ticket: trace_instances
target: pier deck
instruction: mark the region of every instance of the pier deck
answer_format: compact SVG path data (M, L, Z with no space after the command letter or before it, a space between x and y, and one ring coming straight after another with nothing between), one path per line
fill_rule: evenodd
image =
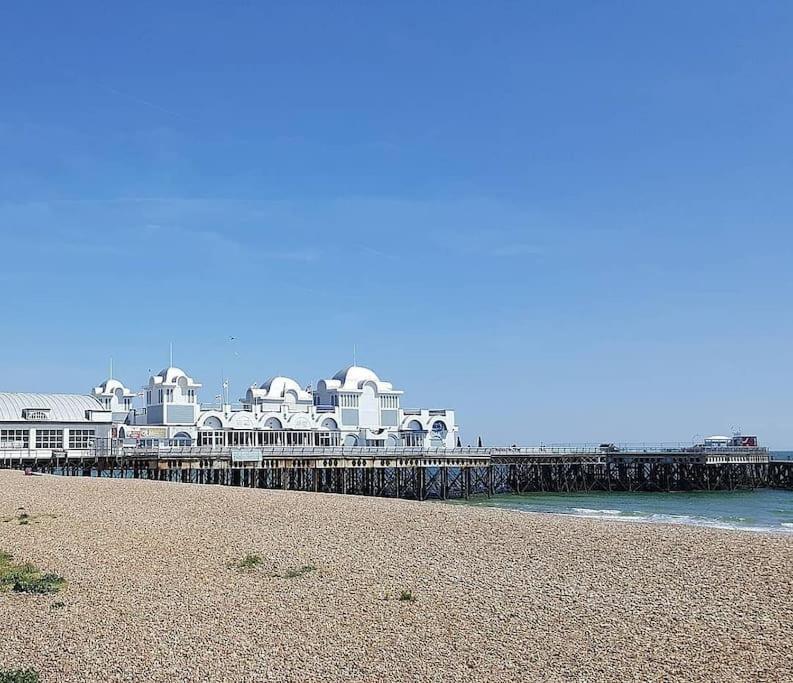
M772 486L793 489L793 463L770 462L767 450L760 448L704 449L650 446L610 448L592 447L470 448L440 449L356 447L267 447L236 448L186 447L148 448L122 447L98 448L78 455L53 453L47 458L12 457L9 453L0 454L0 464L7 467L30 467L38 471L70 475L121 477L419 499L465 499L472 496L530 492L734 490Z

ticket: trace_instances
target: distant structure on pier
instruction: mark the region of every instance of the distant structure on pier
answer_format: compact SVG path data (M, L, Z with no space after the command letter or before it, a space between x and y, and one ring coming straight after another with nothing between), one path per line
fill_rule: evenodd
M79 454L92 450L97 442L115 441L121 445L238 447L277 446L348 446L454 448L459 432L452 409L408 409L401 407L402 392L368 368L352 365L317 383L315 389L301 387L296 380L278 375L250 388L235 406L228 401L228 385L224 383L223 392L212 404L200 404L198 392L203 386L178 367L167 367L151 377L141 393L134 392L113 376L94 388L90 395L68 394L0 393L0 450L6 455L20 454L42 457ZM135 407L137 397L143 397L144 407Z
M114 436L121 439L159 439L178 445L219 446L407 446L450 449L456 445L459 432L452 409L406 409L401 406L402 392L368 368L352 365L336 373L332 378L319 380L314 389L304 388L292 378L277 375L258 385L252 385L237 405L229 404L226 385L214 404L201 404L197 393L203 386L178 367L167 367L151 377L143 392L145 405L142 409L132 408L133 393L116 379L109 379L93 390L93 395L112 416Z

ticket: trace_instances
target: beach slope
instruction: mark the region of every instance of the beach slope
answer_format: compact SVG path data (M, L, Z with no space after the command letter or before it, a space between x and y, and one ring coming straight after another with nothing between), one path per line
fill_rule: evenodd
M535 515L475 506L141 481L30 476L0 470L0 550L67 579L66 588L54 595L0 592L0 670L31 666L46 681L296 681L759 680L793 680L793 538L764 534ZM22 507L29 523L19 524Z

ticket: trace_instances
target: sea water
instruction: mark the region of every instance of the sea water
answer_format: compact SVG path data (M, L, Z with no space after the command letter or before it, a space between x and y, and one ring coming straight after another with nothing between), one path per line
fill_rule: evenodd
M549 513L592 518L613 519L643 523L682 524L718 528L793 534L793 491L770 489L740 491L648 493L602 492L578 493L536 493L499 495L486 499L476 500L474 504L499 507L534 513ZM778 451L771 454L772 460L793 460L793 451Z
M718 528L793 534L793 491L766 489L745 491L649 493L600 492L584 493L537 493L496 496L486 500L481 500L476 503L534 513L550 513L590 518L611 519L643 523L682 524Z

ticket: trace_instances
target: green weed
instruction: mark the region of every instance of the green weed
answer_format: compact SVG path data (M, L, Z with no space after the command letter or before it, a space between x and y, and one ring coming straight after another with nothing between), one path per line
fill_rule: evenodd
M400 594L399 600L403 602L415 602L416 598L413 595L411 591L407 590L402 590Z
M304 565L304 566L293 568L289 568L279 575L283 578L297 578L303 576L312 572L316 571L316 567L312 565Z
M237 567L242 570L251 570L259 566L263 563L263 559L259 555L255 554L247 554L237 563Z
M39 683L40 679L38 673L32 669L22 669L6 670L2 669L0 672L0 683Z
M4 552L0 552L0 590L10 590L16 592L43 594L57 593L67 584L64 578L52 573L43 573L32 563L12 564L12 556Z

